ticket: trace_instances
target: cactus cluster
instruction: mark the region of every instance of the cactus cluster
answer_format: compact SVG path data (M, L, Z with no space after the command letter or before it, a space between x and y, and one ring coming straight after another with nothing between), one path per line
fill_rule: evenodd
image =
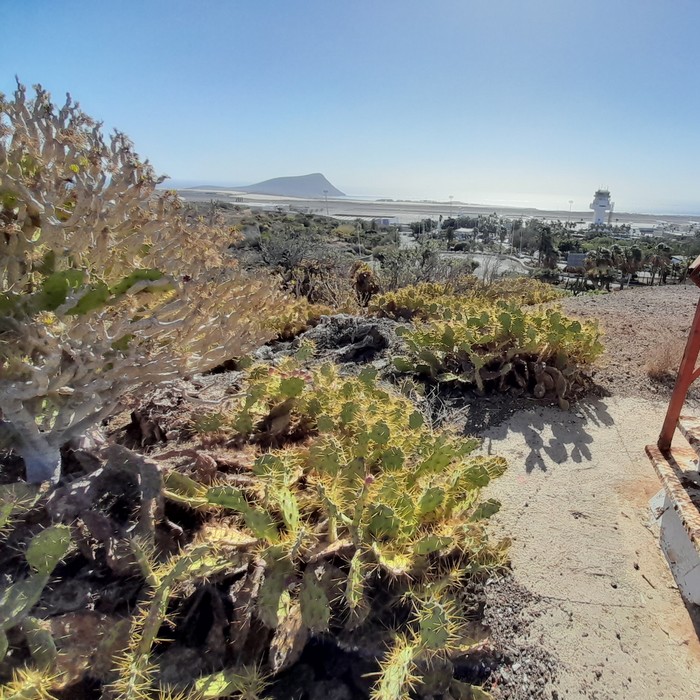
M208 542L194 545L159 566L154 564L146 557L141 560L146 564L147 570L144 574L148 585L148 599L136 613L132 624L128 648L118 660L119 677L109 689L109 696L117 700L139 700L153 697L158 686L155 666L152 659L152 647L156 643L160 629L167 622L169 606L174 587L184 583L192 584L240 565L243 558L233 548L212 537ZM210 694L206 697L222 697Z
M432 381L470 388L481 394L491 391L509 392L516 395L526 393L535 397L556 399L562 408L567 408L574 389L583 383L582 371L602 353L599 328L595 322L569 319L557 307L522 306L523 301L550 300L552 287L527 279L527 284L513 282L512 302L504 286L508 281L498 282L500 290L449 295L442 285L420 285L377 299L377 312L398 318L415 319L414 325L400 330L409 351L408 355L393 358L395 369L401 373L415 374ZM505 296L493 302L492 295L497 292Z
M55 686L58 677L53 674L57 653L53 638L42 621L31 616L32 610L38 602L55 568L66 555L71 547L71 529L62 525L54 525L43 530L32 538L25 552L26 563L29 567L29 574L0 589L0 663L5 657L9 649L8 632L16 630L22 634L37 672L16 675L13 683L17 686L14 691L4 690L7 697L37 697L45 697L39 694L46 691L50 679Z
M268 328L275 332L280 340L289 340L318 324L322 316L336 314L340 311L324 304L310 302L304 297L290 297L267 316L265 323Z
M217 422L237 441L261 441L261 436L274 437L274 448L260 454L252 466L253 477L246 485L203 485L173 470L165 477L166 497L217 517L234 515L239 551L247 552L252 572L256 561L264 569L252 613L270 634L270 668L277 672L300 653L299 640L314 634L348 635L369 629L384 630L390 618L399 640L376 652L385 656L373 695L378 698L400 697L416 682L420 659L467 652L470 645L463 632L464 617L457 592L466 579L505 564L504 547L487 542L482 521L499 508L495 501L480 502L478 492L505 469L502 458L473 456L477 442L431 430L409 400L380 385L369 367L356 376L341 376L335 366L326 364L313 371L304 371L290 358L276 367L258 365L250 368L246 395Z
M463 277L452 283L423 283L402 288L396 291L378 295L372 299L369 309L374 314L399 320L429 320L443 317L445 310L463 313L476 307L488 306L498 301L504 301L523 306L529 306L554 301L562 296L563 292L550 285L528 277L508 278L496 281L484 287L475 276Z
M126 645L110 649L114 670L113 681L102 686L105 700L264 698L266 685L296 662L313 636L334 639L340 648L358 649L378 665L371 698L386 700L429 693L437 674L449 697L468 697L469 687L452 677L452 662L472 649L462 591L466 583L506 565L506 542L489 542L483 521L499 509L496 501L480 499L480 490L506 469L504 459L473 454L478 441L431 429L409 399L379 382L372 368L345 377L332 363L305 370L296 358L286 358L276 366L260 364L248 368L244 390L210 422L234 449L255 450L254 460L215 474L206 484L174 466L162 472L162 494L175 508L189 510L199 523L194 537L173 555L160 551L152 529L137 527L123 540L133 575L139 573L142 582ZM33 671L19 670L0 697L54 697L51 692L65 687L68 678L45 620L32 617L52 570L71 545L71 528L55 524L34 537L25 554L31 573L1 593L3 655L9 646L4 630L19 630L32 654ZM222 585L232 592L225 636L228 651L220 663L176 681L162 679L160 660L168 640L181 623L185 590ZM36 501L37 490L7 489L6 521ZM163 528L164 512L155 510L155 529Z
M28 481L36 483L60 479L62 445L112 413L120 399L128 392L193 371L204 371L248 351L275 335L264 323L265 315L282 301L269 281L245 273L228 254L232 233L214 216L208 221L189 215L175 193L155 190L160 181L147 161L141 160L124 134L117 132L106 139L99 126L68 96L63 106L53 104L50 95L38 85L32 100L22 84L11 98L0 95L0 395L0 445L14 449L24 460Z

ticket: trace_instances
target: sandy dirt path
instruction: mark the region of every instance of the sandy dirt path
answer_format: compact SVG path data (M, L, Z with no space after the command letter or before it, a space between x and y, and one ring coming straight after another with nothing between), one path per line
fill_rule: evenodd
M559 660L559 676L549 690L552 698L639 699L700 700L700 644L690 616L675 586L650 523L649 498L659 490L660 484L642 448L656 439L666 404L627 397L611 397L582 404L567 412L545 406L519 412L485 433L484 449L509 459L509 471L490 487L491 494L504 504L494 523L500 531L513 537L512 560L515 580L538 597L524 613L530 622L528 642L542 646Z

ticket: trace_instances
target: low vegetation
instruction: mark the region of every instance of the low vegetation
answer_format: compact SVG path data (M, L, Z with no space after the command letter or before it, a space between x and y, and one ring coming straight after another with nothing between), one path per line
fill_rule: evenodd
M194 212L170 192L155 189L160 181L121 133L105 142L98 126L69 100L59 110L40 87L31 101L19 85L13 100L0 99L0 373L0 435L5 456L0 496L0 546L4 580L0 599L0 699L61 698L99 692L104 700L263 698L316 642L353 655L373 674L362 692L375 700L440 696L461 699L486 697L465 670L484 644L468 592L507 566L507 544L488 540L485 523L500 505L479 495L506 468L503 458L475 455L478 442L430 426L415 400L387 382L402 374L458 392L525 394L568 406L601 348L597 326L565 317L553 304L562 293L532 278L479 282L469 261L447 262L429 240L409 251L398 248L396 231L379 231L300 213L253 214L217 206ZM139 408L144 392L168 380L173 385L214 369L220 372L263 343L292 340L328 315L344 313L397 320L406 351L381 378L371 366L321 364L308 340L297 341L297 356L253 365L233 376L217 405L190 406L183 435L136 439L137 452L120 445L127 440L118 430L106 441L89 431L120 408ZM200 398L186 394L159 404L178 412ZM159 445L155 461L141 454L153 441ZM380 267L361 257L364 248L372 249ZM504 240L504 228L492 220L494 238Z
M658 344L650 351L645 366L645 370L649 378L656 382L672 381L676 378L683 354L683 347L677 342L666 341Z
M305 298L292 298L284 302L268 316L264 323L279 340L291 340L317 324L323 316L339 312L339 308L320 304L312 304Z
M482 394L491 391L508 392L514 395L526 393L538 398L554 397L562 408L568 408L570 398L584 382L582 371L596 359L602 350L599 330L595 323L569 319L557 308L527 307L556 299L558 294L552 287L534 280L525 279L514 284L507 280L484 290L474 287L461 293L451 292L440 285L422 285L376 298L372 305L377 313L398 318L420 319L414 328L403 329L402 335L408 346L411 355L394 359L398 372L415 374L438 383L471 388Z
M402 320L445 318L446 314L487 306L499 300L527 306L556 300L562 296L562 292L551 286L525 277L506 279L485 286L474 276L459 278L452 283L426 283L405 287L395 292L385 293L374 298L370 304L370 311L379 316Z
M264 318L281 299L267 280L244 273L226 253L232 234L214 222L185 216L175 194L155 191L158 180L148 162L140 161L126 137L117 131L106 144L99 129L70 99L59 110L40 87L33 101L28 101L21 85L12 100L0 100L0 260L0 439L24 458L28 481L59 480L61 446L110 414L124 394L147 384L210 368L269 339L274 334L265 328Z
M112 565L141 580L140 604L130 617L126 648L118 654L114 642L115 669L107 696L127 700L190 691L193 698L262 697L266 682L295 663L312 635L329 635L345 645L369 638L380 665L371 697L392 700L435 680L436 668L441 672L440 683L466 695L470 688L452 674L452 663L479 645L467 620L462 588L501 569L506 562L504 545L489 543L483 522L499 508L497 501L479 499L479 491L506 468L502 458L472 456L478 442L431 429L409 400L378 384L373 370L367 369L355 377L344 377L329 364L309 372L291 359L278 366L252 366L242 395L226 412L197 417L192 426L199 436L236 446L240 465L220 472L215 465L204 480L197 470L168 469L160 480L150 467L152 484L142 490L141 514L117 542ZM84 555L74 549L68 528L59 523L28 540L27 561L36 571L7 589L1 602L5 631L28 638L32 629L43 630L42 645L29 648L39 672L17 675L12 691L28 698L41 687L44 697L79 680L56 651L66 640L52 640L49 626L30 615L60 558L70 557L71 566L79 568ZM209 675L184 674L171 688L162 679L168 644L177 644L192 617L193 592L206 584L207 590L235 591L235 605L217 622L231 631L228 650ZM162 518L145 508L144 500L171 502L195 515L198 526L186 534L188 542L168 558L158 546L164 535ZM143 481L149 467L141 462Z

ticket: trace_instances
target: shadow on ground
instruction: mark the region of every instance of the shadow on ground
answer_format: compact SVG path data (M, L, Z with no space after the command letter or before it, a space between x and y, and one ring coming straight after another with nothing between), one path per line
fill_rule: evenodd
M486 446L488 450L491 440L501 441L510 433L519 433L523 435L527 453L524 461L526 472L530 473L536 470L547 471L547 463L561 464L570 460L576 463L588 461L592 458L589 446L593 440L590 432L592 428L608 427L614 430L614 422L604 402L596 397L577 403L568 411L564 411L555 406L529 405L521 405L520 409L497 424L489 426ZM473 426L465 425L465 433L474 434Z
M683 601L687 610L696 635L699 641L700 639L700 606L694 604L684 599Z

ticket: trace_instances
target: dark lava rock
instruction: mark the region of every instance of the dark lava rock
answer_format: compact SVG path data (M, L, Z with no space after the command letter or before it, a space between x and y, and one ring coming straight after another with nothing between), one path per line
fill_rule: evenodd
M353 695L348 686L343 683L336 680L323 680L315 683L310 692L309 700L353 700Z
M391 366L392 357L405 353L405 346L396 331L401 324L389 319L368 318L343 314L331 316L323 316L316 326L301 334L292 341L278 341L259 348L250 355L256 361L273 362L278 358L294 355L304 340L312 341L315 345L314 362L323 361L330 361L340 364L363 364L370 363L380 370Z
M323 317L320 323L302 335L301 338L313 341L319 352L330 351L339 362L370 362L389 350L398 350L402 344L396 333L398 323L389 319L365 318L342 314L334 316Z

